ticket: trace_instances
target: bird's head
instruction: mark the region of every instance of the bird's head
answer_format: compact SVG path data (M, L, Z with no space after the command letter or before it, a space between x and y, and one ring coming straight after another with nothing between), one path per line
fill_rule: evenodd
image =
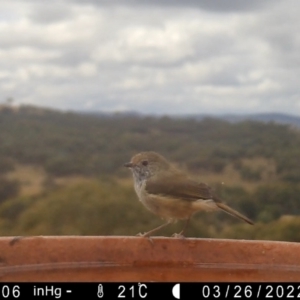
M168 161L161 155L155 152L142 152L133 156L130 162L124 164L124 166L131 169L133 173L133 175L138 181L142 181L151 177L155 175L160 172L167 171L170 167L170 165Z

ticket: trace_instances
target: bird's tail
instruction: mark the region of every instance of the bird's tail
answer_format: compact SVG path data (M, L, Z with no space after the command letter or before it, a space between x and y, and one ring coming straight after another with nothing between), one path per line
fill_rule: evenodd
M216 205L221 209L227 213L235 217L243 220L248 223L252 225L255 223L248 218L237 211L231 208L225 204L220 202L216 202Z

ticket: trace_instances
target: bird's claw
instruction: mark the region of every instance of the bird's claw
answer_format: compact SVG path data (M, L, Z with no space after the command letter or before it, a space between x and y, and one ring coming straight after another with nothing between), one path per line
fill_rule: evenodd
M139 233L135 236L145 237L143 238L148 238L148 240L152 243L150 244L154 244L154 243L152 239L148 234L149 233Z
M175 233L171 236L175 238L185 239L186 238L181 232L179 233Z

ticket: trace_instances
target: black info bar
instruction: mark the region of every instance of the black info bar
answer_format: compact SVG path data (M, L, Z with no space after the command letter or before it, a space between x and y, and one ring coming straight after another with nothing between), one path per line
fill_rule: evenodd
M16 282L12 283L0 283L0 299L87 299L91 300L96 299L152 299L156 300L161 299L167 300L168 299L300 299L300 283L294 283L264 282L248 283L228 282L230 283L204 282L199 283L193 282L174 282L170 283L156 282L100 282L94 283L70 282L45 282L33 283Z

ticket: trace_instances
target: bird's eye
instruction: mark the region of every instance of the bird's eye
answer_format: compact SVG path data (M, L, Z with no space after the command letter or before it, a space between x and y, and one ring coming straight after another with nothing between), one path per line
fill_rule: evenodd
M148 162L149 161L146 160L142 161L142 165L145 166L149 165L148 164Z

